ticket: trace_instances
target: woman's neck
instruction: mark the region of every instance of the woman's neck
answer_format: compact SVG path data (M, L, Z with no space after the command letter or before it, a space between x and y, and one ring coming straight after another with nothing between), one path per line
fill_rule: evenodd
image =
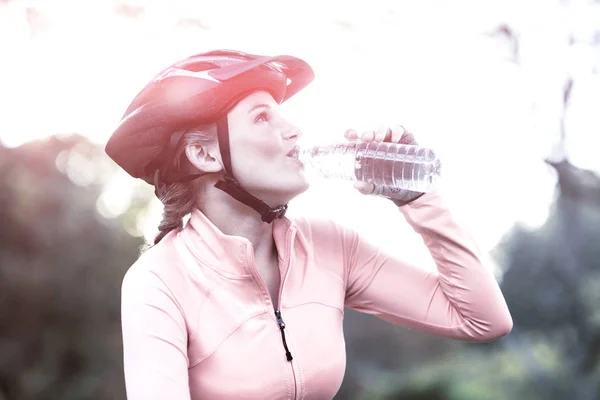
M252 243L255 255L255 257L260 258L268 257L274 253L275 247L273 237L273 225L262 221L260 214L253 209L238 201L233 198L226 193L210 185L198 197L197 203L198 207L210 221L226 235L238 236L246 238Z

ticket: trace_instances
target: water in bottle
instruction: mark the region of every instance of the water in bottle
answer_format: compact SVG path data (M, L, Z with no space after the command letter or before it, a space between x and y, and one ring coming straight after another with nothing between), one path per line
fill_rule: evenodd
M341 144L336 144L325 146L317 146L300 149L297 156L307 169L312 169L322 176L328 178L340 178L354 181L358 180L372 183L376 185L419 192L429 192L435 189L441 170L441 161L433 150L421 146L392 143L383 143L354 141Z

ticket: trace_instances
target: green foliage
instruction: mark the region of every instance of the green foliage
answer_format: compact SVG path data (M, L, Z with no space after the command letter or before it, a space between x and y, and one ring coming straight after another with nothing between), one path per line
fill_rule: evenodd
M0 148L0 218L2 222L0 233L0 356L0 399L21 400L117 399L124 398L121 355L122 349L120 330L120 283L126 269L136 259L141 240L130 236L122 229L121 219L107 220L96 212L96 202L105 182L112 172L100 149L78 135L33 143L14 149ZM61 172L56 166L66 157L81 162ZM86 171L92 164L93 172Z

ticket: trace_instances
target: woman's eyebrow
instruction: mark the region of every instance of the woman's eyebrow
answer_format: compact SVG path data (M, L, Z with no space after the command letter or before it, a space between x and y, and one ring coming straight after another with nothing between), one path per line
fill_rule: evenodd
M248 112L248 114L252 113L255 110L261 108L265 108L270 109L271 107L270 105L266 104L260 104L253 106Z

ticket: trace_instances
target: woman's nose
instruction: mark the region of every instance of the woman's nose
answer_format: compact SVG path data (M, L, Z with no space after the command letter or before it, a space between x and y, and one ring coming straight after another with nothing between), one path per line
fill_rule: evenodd
M302 134L301 130L297 127L293 125L291 125L285 132L283 136L284 140L295 140L299 139L302 135Z

